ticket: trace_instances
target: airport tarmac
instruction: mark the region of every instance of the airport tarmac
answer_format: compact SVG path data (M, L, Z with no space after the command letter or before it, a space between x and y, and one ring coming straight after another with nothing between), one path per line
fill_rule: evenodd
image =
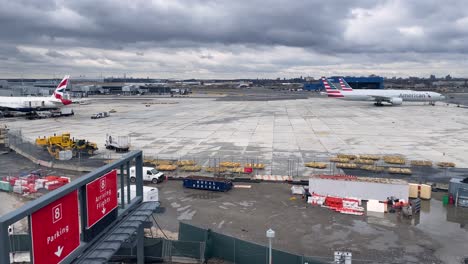
M301 163L314 160L324 160L337 153L365 154L403 154L409 159L455 162L461 168L468 168L468 158L464 153L468 146L468 109L444 104L433 106L414 103L391 107L376 107L370 102L349 102L314 96L307 99L269 100L262 96L259 100L243 101L242 95L232 96L210 96L195 98L169 98L125 97L91 98L88 105L74 105L75 116L51 119L31 120L20 118L1 119L0 123L8 125L12 130L21 129L23 135L30 140L55 133L70 132L74 138L84 138L99 143L99 157L118 157L115 153L104 149L105 134L130 135L133 149L142 149L145 155L153 158L194 159L201 165L208 165L215 158L222 160L242 160L255 159L268 165L265 174L287 173L292 160ZM464 257L467 235L464 223L447 223L448 213L437 198L430 201L430 214L425 210L416 226L393 219L370 216L362 218L334 213L321 208L306 208L301 201L289 201L289 184L253 184L252 189L238 189L222 194L183 189L180 181L161 183L161 198L168 213L158 216L164 228L176 233L177 219L212 228L252 241L263 243L265 229L269 224L280 234L287 234L288 239L276 241L278 248L309 255L330 256L334 249L349 248L358 259L370 260L370 263L390 259L397 263L452 263ZM11 154L0 156L0 166L14 174L36 166ZM107 119L89 119L93 113L116 110ZM312 170L301 170L298 175L308 175ZM447 180L452 174L436 176ZM455 241L457 245L445 244L448 240Z
M54 133L71 132L74 138L85 138L98 144L101 157L117 156L104 148L106 132L115 135L130 135L133 149L142 149L146 157L177 159L196 159L200 165L209 165L211 159L249 161L253 159L268 164L264 174L286 175L288 164L293 160L296 164L316 160L326 160L331 155L339 153L364 154L403 154L409 159L456 162L457 167L468 168L468 157L464 154L468 146L468 109L440 103L435 106L431 106L420 103L406 103L402 106L375 107L371 102L351 102L322 97L313 97L306 99L272 101L268 100L250 101L228 100L219 100L215 97L201 98L150 98L121 96L121 97L89 99L89 105L74 105L75 116L70 117L35 120L28 120L21 118L7 118L0 121L13 129L21 129L24 136L32 141L38 136L50 135ZM101 119L90 119L91 114L112 109L116 111L110 117ZM308 175L311 171L298 168L297 175Z

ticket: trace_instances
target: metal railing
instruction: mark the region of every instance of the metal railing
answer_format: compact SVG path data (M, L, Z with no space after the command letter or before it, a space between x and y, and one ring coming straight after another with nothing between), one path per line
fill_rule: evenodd
M31 236L31 215L42 208L76 190L78 190L81 233L80 244L78 248L60 263L69 263L71 262L93 244L113 226L108 225L94 235L88 241L83 237L87 230L86 199L86 185L109 172L115 169L121 170L118 176L118 185L120 189L120 205L118 208L117 218L112 222L118 221L129 212L137 207L143 200L143 186L142 169L143 159L142 151L134 151L125 155L121 159L97 169L80 177L76 180L37 199L26 204L20 208L1 217L0 218L0 263L10 263L10 252L11 252L8 228L15 223L25 218L27 218L29 228L28 232ZM134 164L136 168L136 194L135 198L131 199L130 177L130 168ZM139 262L144 260L142 253L138 258ZM137 243L143 242L143 233L140 238ZM33 259L31 255L31 263Z

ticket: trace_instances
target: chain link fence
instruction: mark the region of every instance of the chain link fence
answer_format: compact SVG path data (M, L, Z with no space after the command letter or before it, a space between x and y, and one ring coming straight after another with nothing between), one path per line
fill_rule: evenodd
M255 264L268 264L268 247L256 243L250 242L226 235L222 234L181 222L179 225L179 240L184 241L191 241L206 242L205 258L208 259L215 258L224 260L232 263ZM272 251L272 258L275 263L302 264L311 264L330 263L315 259L316 258L293 254L291 253L274 249ZM326 259L331 260L331 257Z
M412 179L421 183L429 181L444 182L453 172L454 168L445 168L414 166L408 163L403 165L387 164L382 160L377 161L371 165L356 163L354 168L337 168L338 162L330 161L331 153L307 153L300 156L289 155L278 153L272 153L272 158L265 158L260 155L254 155L250 153L245 155L212 155L212 153L203 153L191 155L175 155L161 154L145 149L144 160L162 161L177 164L181 161L193 161L194 165L191 170L185 170L181 165L169 170L164 170L165 175L176 178L190 175L211 176L231 178L244 178L251 179L257 176L267 176L271 175L288 176L295 180L300 180L312 175L326 174L330 175L345 174L367 177L393 178L408 179L411 175L389 173L387 168L410 168L412 172ZM25 137L20 130L11 130L7 131L7 138L3 141L12 149L20 154L33 160L39 165L58 168L76 170L90 170L101 166L113 160L119 159L123 154L104 150L94 156L86 155L80 152L70 160L64 161L58 160L51 156L45 148L36 145L33 139ZM305 165L311 162L322 163L325 168L312 168ZM427 179L427 175L436 175L436 179ZM227 162L234 166L228 167L222 166ZM158 166L154 164L146 163L147 166ZM251 170L245 169L251 166ZM382 169L375 171L371 169ZM360 168L367 167L367 169Z
M7 134L8 140L8 147L23 156L29 159L39 165L64 169L79 170L85 170L89 171L95 168L105 165L107 159L103 158L97 158L88 155L81 151L77 151L76 156L69 160L60 160L56 159L51 155L49 153L45 147L36 145L33 139L28 138L23 135L21 130L14 130L10 129Z
M181 156L171 155L152 154L150 151L145 151L144 158L147 161L152 161L155 163L165 163L176 164L180 161L193 161L198 170L194 171L185 171L179 166L173 170L165 171L165 175L173 177L183 177L188 175L215 176L222 177L251 178L258 175L272 175L289 176L293 178L298 178L315 174L326 174L338 172L333 166L327 166L327 169L314 169L306 167L302 158L295 157L287 158L281 158L277 157L267 160L259 157L237 156L212 156L190 155ZM155 165L148 162L145 165ZM247 171L246 168L253 168ZM231 165L225 166L226 163Z

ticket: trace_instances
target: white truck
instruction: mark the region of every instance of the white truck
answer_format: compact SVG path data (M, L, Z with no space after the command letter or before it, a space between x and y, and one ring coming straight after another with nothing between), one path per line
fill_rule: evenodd
M55 110L50 111L52 115L52 117L54 117L69 116L74 115L74 112L72 108L64 107L63 108Z
M164 173L158 171L153 167L142 167L143 173L143 181L149 181L155 184L164 181L165 178ZM136 169L133 165L130 169L130 180L132 183L136 182Z
M159 197L158 188L146 186L143 186L143 202L152 201L154 201L159 202ZM130 185L130 199L132 199L136 197L136 186L134 185ZM119 187L118 192L118 202L120 205L121 201L121 190ZM127 186L125 186L124 189L124 197L125 197L124 201L127 202Z
M105 145L106 149L115 150L117 151L115 152L126 152L129 150L130 146L130 140L128 136L112 136L108 134L106 134L106 141Z
M91 119L98 119L102 118L109 117L109 113L107 112L98 112L100 113L93 114L91 117Z

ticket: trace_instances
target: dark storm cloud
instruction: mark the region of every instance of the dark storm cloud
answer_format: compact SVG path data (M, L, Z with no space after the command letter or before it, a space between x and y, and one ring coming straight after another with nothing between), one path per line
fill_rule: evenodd
M185 42L235 44L247 44L301 46L321 48L338 43L344 26L342 22L351 7L346 1L337 3L318 1L156 1L84 1L58 2L38 1L7 1L1 5L5 8L0 9L0 21L5 29L0 32L0 36L11 42L18 41L31 42L40 41L61 42L56 38L71 39L82 41L84 45L111 45L141 42L150 42L167 43L172 41ZM353 1L352 5L359 5Z
M55 58L66 58L67 56L59 52L51 50L50 50L46 52L45 55Z
M241 73L257 72L284 73L322 65L340 65L354 59L353 67L378 67L379 63L408 62L427 64L432 61L453 62L468 52L468 12L464 0L451 0L443 2L432 0L398 1L370 0L338 1L281 0L263 1L191 0L119 1L109 0L97 1L85 0L65 1L53 0L31 1L14 1L0 0L0 58L9 62L8 66L0 66L0 71L40 67L44 69L57 67L65 70L86 69L101 71L103 66L121 73L127 66L138 71L151 73L152 67L168 67L157 71L189 72L199 69L204 73L219 73L223 70Z

